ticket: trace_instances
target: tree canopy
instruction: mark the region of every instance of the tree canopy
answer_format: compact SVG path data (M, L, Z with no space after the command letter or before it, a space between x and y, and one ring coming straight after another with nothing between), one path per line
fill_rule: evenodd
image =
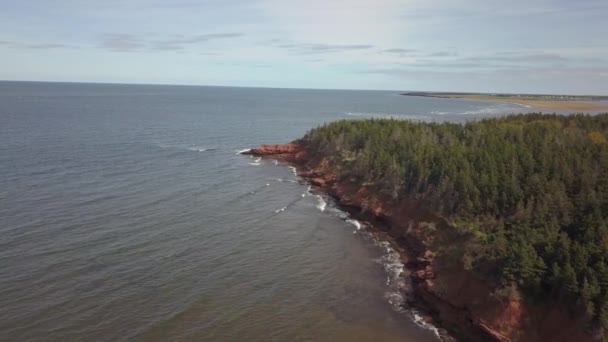
M410 198L418 199L427 207L458 225L475 230L480 249L473 266L479 270L496 275L505 286L514 284L527 293L558 299L585 311L591 321L608 327L608 115L568 115L521 114L460 124L452 123L427 123L388 119L348 120L329 123L309 131L301 141L331 160L341 178L369 184L395 200Z

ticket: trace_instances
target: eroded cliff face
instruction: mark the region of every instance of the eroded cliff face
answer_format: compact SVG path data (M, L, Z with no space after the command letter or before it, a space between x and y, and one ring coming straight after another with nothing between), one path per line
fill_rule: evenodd
M588 332L582 320L573 319L562 306L542 307L527 304L515 296L498 295L494 286L465 268L461 252L469 237L460 233L443 218L427 210L416 200L395 201L381 194L375 193L371 187L346 180L338 180L329 159L308 149L301 141L286 144L264 145L243 153L284 161L298 166L298 175L307 180L318 189L334 197L341 206L347 207L365 217L371 217L381 222L386 232L399 246L411 274L416 306L427 312L433 323L445 328L459 339L473 341L537 341L572 342L600 341L602 337Z

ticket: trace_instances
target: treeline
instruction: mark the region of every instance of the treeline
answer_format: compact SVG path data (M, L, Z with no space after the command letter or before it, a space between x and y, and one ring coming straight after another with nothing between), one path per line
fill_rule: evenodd
M330 123L310 131L302 140L309 146L332 159L340 177L352 181L372 184L377 190L395 199L412 198L420 200L429 208L474 233L476 244L472 265L479 272L489 275L496 275L505 286L515 285L528 294L559 300L588 317L589 321L608 328L608 114L562 116L558 115L526 114L460 124L448 123L422 123L389 119L349 120Z

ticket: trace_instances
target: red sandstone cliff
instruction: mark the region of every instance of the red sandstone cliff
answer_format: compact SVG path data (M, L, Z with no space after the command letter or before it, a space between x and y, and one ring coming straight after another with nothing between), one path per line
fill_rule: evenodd
M462 260L454 253L459 245L464 245L467 237L458 232L444 219L427 210L414 200L403 200L398 202L374 193L368 186L338 180L328 159L314 153L297 141L286 144L264 145L242 153L285 161L298 166L298 174L323 191L336 198L339 204L357 210L363 215L374 218L384 223L388 233L400 246L411 272L416 305L428 312L435 323L453 332L462 339L476 341L514 341L588 342L601 340L601 336L594 336L586 331L584 323L571 317L563 307L556 305L551 307L530 305L514 297L498 295L495 287L465 268Z

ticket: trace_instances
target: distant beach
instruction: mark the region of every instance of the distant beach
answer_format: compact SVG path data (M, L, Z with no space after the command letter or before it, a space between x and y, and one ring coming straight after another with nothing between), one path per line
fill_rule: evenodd
M422 92L408 92L400 94L406 96L415 96L441 98L462 99L508 103L515 104L530 108L550 110L590 111L597 112L608 111L608 96L591 96L569 95L547 95L525 94L492 94L470 93Z

